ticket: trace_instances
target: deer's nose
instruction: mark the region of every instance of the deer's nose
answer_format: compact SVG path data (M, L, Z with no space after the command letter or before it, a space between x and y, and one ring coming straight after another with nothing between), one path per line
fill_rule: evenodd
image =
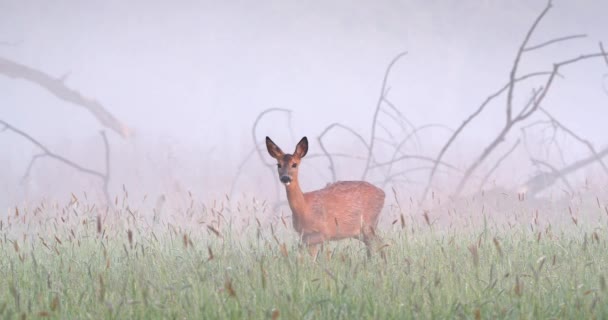
M282 176L281 175L280 181L283 183L290 183L292 179L290 179L292 178L286 175Z

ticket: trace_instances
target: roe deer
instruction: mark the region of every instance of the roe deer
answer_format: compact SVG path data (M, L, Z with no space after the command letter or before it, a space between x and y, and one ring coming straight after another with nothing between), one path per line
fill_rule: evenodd
M301 161L308 151L308 139L304 136L297 145L293 154L285 154L270 138L266 136L266 144L269 154L278 161L278 172L280 181L285 185L289 204L292 211L293 227L300 234L302 242L308 246L311 254L315 260L318 252L318 245L326 241L353 238L363 241L367 247L368 258L370 256L373 243L380 241L375 232L379 215L384 205L385 195L384 191L367 182L361 181L342 181L327 185L324 189L303 193L300 187L298 179L298 168Z

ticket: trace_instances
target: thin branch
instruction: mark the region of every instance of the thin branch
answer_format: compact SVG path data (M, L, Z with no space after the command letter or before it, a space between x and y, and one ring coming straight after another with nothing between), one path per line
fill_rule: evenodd
M395 158L390 161L375 164L370 166L371 169L381 167L388 165L391 165L397 162L404 160L412 159L425 161L428 162L436 163L436 159L434 159L430 157L419 155L406 154L402 154L402 156ZM453 170L459 172L461 172L461 170L454 166L448 163L442 161L438 163L445 167Z
M29 162L27 167L21 179L22 183L23 182L28 179L31 173L31 171L36 161L40 158L46 157L49 154L43 153L33 155Z
M494 166L489 170L483 178L481 182L478 190L481 191L487 182L487 181L492 174L499 168L503 161L509 157L516 148L517 148L521 141L519 138L514 145L502 156L498 159Z
M393 163L397 162L397 154L400 153L402 154L401 149L406 142L412 137L418 137L418 132L426 129L437 128L442 128L453 132L453 130L443 125L439 124L429 124L416 128L414 130L400 141L400 143L396 146L392 156L390 162L388 162L389 166L387 170L388 175L392 171L392 167Z
M489 104L491 102L505 92L509 88L509 84L506 84L495 92L487 97L474 112L469 115L454 132L452 135L444 145L435 159L436 163L430 173L423 194L422 199L425 199L432 185L433 179L438 166L445 154L459 135L461 134L465 127L477 117ZM528 74L514 80L518 82L524 81L528 79L551 74L549 72L537 72Z
M543 48L543 47L560 42L568 41L569 40L582 38L586 38L588 36L585 34L575 34L577 35L573 35L561 37L549 40L544 42L537 45L531 46L524 49L523 50L524 52L531 51Z
M465 174L457 186L455 195L458 195L463 189L472 174L476 169L504 139L514 125L528 118L537 111L541 104L553 85L555 77L559 75L560 68L585 60L607 56L603 53L594 53L592 54L582 54L577 57L562 61L554 64L552 71L539 93L533 94L531 99L519 115L511 120L506 122L504 127L501 131L495 138L490 145L485 148L483 152L471 166L466 170Z
M568 134L578 141L586 146L592 154L596 157L596 161L600 164L606 174L608 174L608 168L602 160L598 158L598 153L589 140L583 138L578 135L570 129L564 125L554 117L544 108L540 108L540 111L546 115L550 120L552 124L561 129Z
M268 114L274 112L278 112L287 113L288 127L291 128L291 110L283 108L270 108L261 112L256 118L252 127L251 133L254 147L261 161L269 170L271 174L274 174L274 164L266 162L263 152L260 147L257 141L257 127L262 118ZM273 179L275 185L276 197L279 200L280 192L278 179Z
M571 193L574 190L569 182L565 176L565 175L561 174L559 170L550 164L544 161L537 159L531 159L534 165L541 165L547 167L552 173L543 172L532 179L536 179L533 184L536 184L537 192L531 193L528 188L527 193L529 196L533 196L540 191L537 187L542 187L543 189L554 184L557 179L561 179L563 183L567 186Z
M106 201L107 204L111 204L111 200L109 191L110 169L110 148L108 140L106 133L102 130L100 132L103 142L105 154L105 173L103 179L103 190Z
M604 49L603 44L602 42L599 42L599 45L600 51L604 57L604 60L607 66L608 66L608 55Z
M375 140L378 115L383 102L386 95L386 90L390 73L394 65L403 57L408 54L406 52L402 52L395 56L389 64L385 72L381 88L373 118L372 123L370 142L369 144L366 164L363 172L361 180L365 180L367 175L372 158L373 149Z
M327 158L329 162L329 169L331 173L332 177L332 182L337 181L337 176L335 168L335 164L333 160L332 156L325 146L323 142L323 137L330 132L333 128L340 128L354 135L366 148L370 147L362 136L353 129L347 126L343 125L339 123L332 123L323 130L317 139L323 153Z
M8 77L13 78L22 79L34 83L47 90L58 98L76 105L83 107L93 114L102 125L114 131L124 138L131 136L131 129L121 122L100 103L92 99L83 96L81 93L66 86L61 78L55 78L43 72L13 61L0 57L0 73Z
M28 178L35 163L39 158L48 157L54 159L76 170L86 174L94 176L101 180L103 184L103 191L108 205L111 205L108 188L109 177L110 173L109 168L109 146L104 133L102 133L102 138L104 142L105 149L106 169L106 173L84 167L60 155L53 152L33 137L25 132L13 126L2 120L0 120L0 124L4 126L6 129L11 131L24 138L37 147L43 152L35 155L34 155L30 161L22 178L23 181Z
M503 142L513 126L520 121L526 119L519 116L506 123L500 132L496 136L492 141L483 151L472 164L468 167L460 181L456 189L455 195L459 195L474 172L489 155ZM537 98L540 94L535 90L527 104L533 104L537 102ZM524 109L528 109L527 105Z
M382 186L386 186L389 182L393 181L398 177L402 176L408 173L420 171L427 171L432 169L432 167L430 166L418 166L420 167L415 167L406 169L398 172L392 173L392 174L385 177L381 184ZM413 182L413 180L408 180L410 179L405 178L405 181Z
M523 55L525 48L536 28L540 22L550 9L552 5L551 0L549 0L546 6L542 12L537 17L528 31L518 50L514 61L512 67L509 77L509 86L507 96L507 101L506 112L507 114L506 121L510 122L512 118L512 111L513 91L514 93L516 75L522 55Z

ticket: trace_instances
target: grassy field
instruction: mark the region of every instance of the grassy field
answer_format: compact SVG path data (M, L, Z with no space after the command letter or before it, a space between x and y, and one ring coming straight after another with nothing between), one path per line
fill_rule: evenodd
M380 231L386 244L371 259L367 259L364 246L355 239L327 244L315 263L298 245L288 217L270 217L269 206L254 199L240 202L225 200L210 204L192 204L160 216L128 207L124 198L115 210L100 210L74 197L68 205L48 204L13 208L1 219L0 244L0 318L108 319L157 318L180 319L298 319L509 318L526 319L553 318L604 319L608 317L608 292L606 286L608 255L606 227L608 212L598 197L538 211L537 205L523 201L510 203L499 213L485 204L425 211L387 204L384 223Z

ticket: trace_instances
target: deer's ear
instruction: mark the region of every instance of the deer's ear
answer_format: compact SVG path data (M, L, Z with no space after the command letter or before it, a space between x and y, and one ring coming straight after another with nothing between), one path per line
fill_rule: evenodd
M303 137L297 145L295 150L294 155L295 156L299 158L303 158L307 153L308 149L308 142L307 137Z
M269 154L274 158L278 160L283 158L284 154L282 150L267 136L265 142L266 140L266 146Z

